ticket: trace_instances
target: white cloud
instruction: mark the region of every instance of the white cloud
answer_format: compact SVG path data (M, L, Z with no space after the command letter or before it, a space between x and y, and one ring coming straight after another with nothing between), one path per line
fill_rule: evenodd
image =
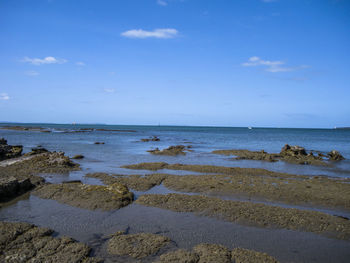
M162 6L166 6L169 4L164 0L157 0L157 4Z
M32 70L24 72L25 75L30 76L38 76L40 73L36 71Z
M104 92L109 93L114 93L115 91L115 89L112 89L106 88L105 87Z
M8 94L6 93L0 93L0 100L9 100L10 98Z
M281 72L286 72L293 71L304 68L306 68L309 66L304 65L296 67L285 67L285 62L281 61L275 61L263 60L256 56L254 56L249 58L248 62L243 63L242 66L246 67L259 66L263 66L265 67L265 71L274 73Z
M27 62L34 65L51 64L62 64L67 62L67 60L65 59L56 58L51 56L49 56L42 59L38 58L32 58L26 57L21 61L23 62Z
M166 29L156 29L152 31L148 31L140 29L135 29L123 32L124 33L121 33L122 36L130 38L162 38L166 39L167 38L173 38L177 36L178 32L176 29L168 28L164 28Z
M83 66L87 65L83 62L80 61L75 63L77 64L75 65L79 66Z

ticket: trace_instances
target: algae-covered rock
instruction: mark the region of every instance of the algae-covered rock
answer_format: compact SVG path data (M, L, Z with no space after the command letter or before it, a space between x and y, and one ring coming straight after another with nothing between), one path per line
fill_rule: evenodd
M254 263L258 262L271 263L279 263L276 259L265 253L259 252L252 250L241 248L234 248L231 253L232 257L232 261L236 263Z
M56 238L52 237L53 230L46 228L37 227L31 224L24 223L0 222L0 262L65 262L69 263L80 262L85 263L102 262L98 259L89 257L90 248L84 244L77 242L70 238L66 237Z
M19 145L14 146L10 145L7 144L7 140L6 140L3 138L1 138L0 141L0 161L17 157L21 156L23 148L23 146Z
M142 138L141 141L144 142L156 141L160 141L160 139L156 136L152 136L154 137L146 138Z
M32 194L45 199L51 199L73 206L93 210L99 209L100 210L113 210L129 205L133 200L133 193L129 191L125 185L119 183L115 183L108 186L92 185L83 184L78 182L70 182L72 183L54 184L46 184L36 189Z
M190 251L180 249L166 253L160 256L158 261L155 262L160 263L209 263L213 262L218 263L229 263L233 262L238 263L255 263L259 262L270 263L279 263L276 259L264 253L242 248L235 248L231 251L227 248L221 245L215 244L211 244L203 243L196 246Z
M329 160L334 161L338 161L346 159L337 151L336 150L332 150L332 151L328 153Z
M144 205L167 209L177 212L193 212L202 215L223 219L227 221L263 227L274 227L286 229L312 232L329 236L330 237L342 239L350 239L350 221L324 213L320 212L275 206L258 203L223 200L218 198L196 195L174 194L161 195L157 194L149 194L140 196L135 203Z
M217 150L215 151L211 152L215 154L228 155L233 155L238 156L233 159L240 160L246 160L244 159L251 160L259 160L263 161L274 162L278 161L278 155L276 154L270 154L266 152L263 150L259 151L239 150Z
M152 255L156 254L161 248L169 243L170 239L164 236L149 233L145 233L131 234L126 235L118 233L109 240L108 245L108 251L110 254L122 256L130 256L134 258L139 259Z
M0 202L9 200L9 199L17 196L26 192L34 187L34 184L31 182L29 178L26 178L21 180L17 179L14 177L3 177L5 178L0 178Z
M167 175L165 174L153 174L141 176L142 175L120 175L114 174L110 175L105 173L93 173L89 174L84 175L87 177L100 179L103 183L109 185L115 183L120 183L124 184L130 188L131 188L138 191L146 191L157 185L160 185L163 181Z
M147 151L151 153L151 154L160 155L167 155L171 156L182 155L186 155L186 153L185 151L187 147L183 145L179 145L175 146L171 146L165 149L161 150L160 150L157 148L153 150L151 150Z

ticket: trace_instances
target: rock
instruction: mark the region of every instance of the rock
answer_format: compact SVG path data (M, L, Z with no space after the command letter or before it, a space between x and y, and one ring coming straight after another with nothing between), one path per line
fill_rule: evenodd
M196 263L198 262L200 257L196 254L197 253L187 251L183 249L178 249L178 250L167 253L160 256L159 261L156 262L159 263L172 263L170 262L177 263Z
M209 263L213 262L218 263L229 263L233 262L238 263L253 263L257 262L272 263L279 263L276 259L264 253L242 248L236 248L231 251L222 245L201 243L194 247L192 251L189 251L181 249L174 251L169 252L160 256L158 261L155 262L160 263Z
M86 158L82 155L79 154L74 156L73 155L72 159L81 159Z
M328 153L329 160L334 161L338 161L346 159L337 151L336 150L332 150L332 151Z
M133 200L133 193L129 191L125 185L119 183L115 183L108 186L94 185L90 185L72 182L71 183L55 184L46 184L36 189L33 194L41 198L50 199L73 206L91 210L95 210L97 209L107 211L121 208L130 204Z
M14 177L7 177L3 178L0 178L0 201L6 201L13 197L15 197L21 194L26 192L34 187L29 178L26 178L22 180L19 180Z
M265 253L255 251L242 248L234 248L231 253L233 262L242 263L253 263L257 262L272 263L278 263L278 261L274 258Z
M152 255L156 254L161 248L169 243L170 239L164 236L148 233L131 234L127 235L118 233L110 239L108 243L108 251L110 254L122 256L130 256L134 258L139 259Z
M25 155L33 155L37 154L46 153L48 152L48 150L42 147L35 147L37 148L33 148L32 147L31 152L26 153Z
M106 144L103 142L94 142L94 144L98 145L99 144Z
M187 147L183 145L179 145L175 146L171 146L166 149L160 150L157 148L153 150L151 150L147 151L151 153L151 154L160 155L164 155L175 156L181 154L181 155L185 155L186 153L185 151Z
M211 262L222 263L231 263L231 252L225 247L221 245L212 244L208 244L204 243L205 244L200 244L193 248L193 251L198 254L200 258L199 263Z
M307 154L305 148L301 147L296 145L297 146L291 146L287 144L281 149L280 155L294 156L292 157L299 156L306 156Z
M154 137L146 138L141 139L142 142L156 141L160 141L160 139L156 136L152 136Z
M25 223L0 222L0 262L65 262L69 263L72 262L76 263L80 262L84 263L103 262L96 258L90 258L89 255L91 249L87 246L85 244L79 243L68 237L55 238L51 236L53 232L53 230L46 228L37 227L31 224Z
M17 157L21 156L23 148L23 146L21 145L12 146L7 144L7 140L6 140L3 138L1 138L0 141L0 161Z

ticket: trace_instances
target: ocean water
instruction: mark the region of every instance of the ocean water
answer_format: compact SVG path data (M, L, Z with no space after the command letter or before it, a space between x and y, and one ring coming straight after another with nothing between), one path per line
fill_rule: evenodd
M321 175L350 178L350 130L318 129L296 129L193 127L151 126L89 125L27 124L17 124L23 126L35 126L49 128L52 132L0 130L0 137L6 138L9 144L22 144L26 152L39 145L51 151L63 151L69 156L83 154L86 158L75 161L81 164L82 170L73 172L67 175L43 175L48 182L57 183L66 180L81 180L85 183L94 184L102 184L98 179L84 177L84 174L92 172L103 172L123 174L140 174L153 173L149 171L122 169L123 165L144 162L158 162L217 165L235 167L256 167L296 174ZM230 248L237 246L264 252L276 257L280 262L347 262L350 257L350 241L332 239L315 234L281 229L267 229L241 225L210 218L197 216L190 213L179 213L151 207L145 207L134 203L119 210L106 212L85 210L27 194L0 210L0 220L29 222L38 225L52 228L60 235L68 235L91 246L95 255L106 258L106 262L117 262L106 253L106 237L117 231L128 229L130 233L146 232L162 234L168 236L181 248L189 249L199 243L205 242L222 244ZM264 150L268 152L279 152L286 143L303 146L308 150L316 150L326 153L334 149L339 151L346 159L329 167L291 164L280 162L273 163L248 160L232 160L232 157L212 154L212 150L229 149ZM157 147L161 149L178 144L192 145L192 151L183 156L164 156L152 155L146 151ZM144 192L134 191L136 198L145 193L156 193L165 194L174 192L161 185ZM321 208L299 207L303 209L317 209L326 213L350 217L349 211L321 210ZM73 132L82 128L124 130L122 131ZM158 135L160 142L141 142L140 139ZM187 171L164 171L169 173L184 174L193 174ZM106 142L95 146L94 142Z
M63 151L70 156L77 154L83 154L86 158L78 162L82 164L83 169L95 172L131 173L128 169L119 168L123 165L141 162L153 162L162 161L170 163L201 164L219 165L236 167L257 167L272 170L298 174L335 176L340 177L350 177L350 130L334 129L313 129L243 128L168 126L134 126L112 125L71 125L49 124L19 124L23 126L35 126L49 128L51 132L0 130L0 137L5 137L9 144L20 144L24 146L24 151L30 151L33 146L41 145L51 151ZM299 145L304 147L308 150L316 150L326 153L334 149L339 151L346 159L329 167L290 164L283 162L272 163L248 160L232 160L232 157L212 154L212 150L227 149L234 149L263 150L276 153L287 143L293 145ZM162 149L172 145L180 145L192 145L193 152L189 152L186 156L155 156L150 154L146 151L158 147ZM121 130L125 131L97 131L80 133L70 132L82 128ZM147 138L151 136L159 136L160 142L141 142L140 138ZM106 143L103 145L94 145L96 141ZM1 127L8 124L0 124Z

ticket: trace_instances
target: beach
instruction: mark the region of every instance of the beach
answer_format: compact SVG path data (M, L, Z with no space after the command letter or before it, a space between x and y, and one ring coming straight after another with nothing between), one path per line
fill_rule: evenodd
M44 238L64 241L63 237L73 238L78 252L67 247L67 251L77 256L77 262L348 262L350 252L350 129L307 129L249 128L170 126L76 125L50 124L12 124L2 123L0 127L0 138L7 140L6 145L23 145L22 152L7 157L0 162L0 178L17 191L4 190L0 205L1 232L6 233L9 223L15 229L34 229L40 233L42 227L52 230ZM21 253L3 241L3 255L8 256L7 260ZM43 237L38 234L35 238L39 244ZM20 225L14 222L27 223L35 226ZM42 255L51 254L45 250Z

